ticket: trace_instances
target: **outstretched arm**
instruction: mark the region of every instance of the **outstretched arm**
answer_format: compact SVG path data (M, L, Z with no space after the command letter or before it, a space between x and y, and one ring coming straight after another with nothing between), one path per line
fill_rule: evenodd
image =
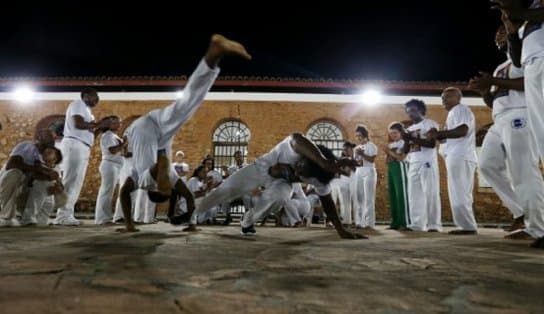
M431 138L433 138L438 140L452 138L450 139L460 138L466 136L469 130L468 126L465 124L459 126L454 129L450 130L437 131L433 129L426 135L430 137Z
M320 200L324 211L326 214L328 219L330 219L340 237L346 239L366 239L367 237L363 235L355 233L352 233L344 229L340 220L338 216L336 208L333 200L330 194L324 196L320 196Z

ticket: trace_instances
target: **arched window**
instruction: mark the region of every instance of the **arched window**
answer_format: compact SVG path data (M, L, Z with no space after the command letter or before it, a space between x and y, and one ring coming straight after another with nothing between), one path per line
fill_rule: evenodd
M340 157L341 155L344 141L344 137L342 132L340 128L335 124L331 122L327 121L318 121L311 126L307 132L307 137L309 138L317 144L320 144L332 150L336 156Z
M219 170L223 165L228 167L234 163L233 155L237 151L241 151L245 159L247 159L248 143L251 137L250 129L243 123L236 120L232 120L221 123L214 131L212 140L213 142L213 156L215 160L215 167Z

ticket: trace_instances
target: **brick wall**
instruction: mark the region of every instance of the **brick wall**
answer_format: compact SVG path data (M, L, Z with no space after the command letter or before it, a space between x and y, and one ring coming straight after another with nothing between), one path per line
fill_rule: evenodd
M359 123L363 123L369 127L372 139L378 146L383 146L387 137L387 125L393 121L407 119L401 105L382 105L376 108L361 108L355 105L277 102L254 102L206 101L192 119L185 124L175 139L173 150L181 149L185 152L187 161L193 170L204 155L210 152L212 147L211 137L215 127L222 121L229 118L239 119L251 129L251 140L249 144L249 160L251 161L271 148L290 133L295 131L306 132L312 123L321 119L335 120L349 140L354 141L354 128ZM12 147L18 142L32 137L35 124L43 117L53 114L63 114L69 101L43 101L24 106L0 100L0 121L3 125L0 142L0 162L4 164ZM145 113L152 109L169 104L165 101L102 101L94 111L97 119L106 115L115 114L125 117ZM500 205L500 200L492 193L481 193L475 190L475 209L478 221L506 221L510 219L508 211ZM95 145L91 156L91 160L81 197L87 199L95 200L100 182L98 168L100 157L99 146ZM377 219L387 219L388 215L385 173L385 156L381 153L377 160L379 178L377 191ZM441 177L441 191L444 221L451 221L451 213L448 202L446 176L443 161L440 159ZM428 106L428 117L435 120L441 124L445 122L446 113L442 106ZM484 107L472 107L477 119L478 127L491 122L489 110Z

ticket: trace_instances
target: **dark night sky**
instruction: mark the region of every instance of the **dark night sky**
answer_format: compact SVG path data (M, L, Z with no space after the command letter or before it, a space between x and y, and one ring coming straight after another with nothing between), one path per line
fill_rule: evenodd
M194 7L182 6L186 1L170 2L155 0L141 4L134 2L112 7L103 3L86 1L85 6L74 1L64 3L59 1L36 5L21 1L20 7L3 9L0 21L0 76L155 75L177 75L189 73L205 50L210 33L219 32L242 41L254 56L254 62L248 63L228 60L223 66L223 75L260 75L292 77L454 81L467 79L479 69L491 70L505 58L497 52L493 42L494 32L499 21L497 12L490 11L488 0L380 1L320 1L294 6L295 1L256 1L249 5L225 0L221 6L214 6L211 2L199 1Z

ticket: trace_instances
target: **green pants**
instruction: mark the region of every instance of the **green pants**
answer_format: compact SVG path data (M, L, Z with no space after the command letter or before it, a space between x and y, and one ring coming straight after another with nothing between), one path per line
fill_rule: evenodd
M410 223L409 218L409 210L407 192L408 194L407 179L407 164L403 162L393 161L388 164L388 180L389 202L390 205L392 222L390 227L394 229L405 228Z

